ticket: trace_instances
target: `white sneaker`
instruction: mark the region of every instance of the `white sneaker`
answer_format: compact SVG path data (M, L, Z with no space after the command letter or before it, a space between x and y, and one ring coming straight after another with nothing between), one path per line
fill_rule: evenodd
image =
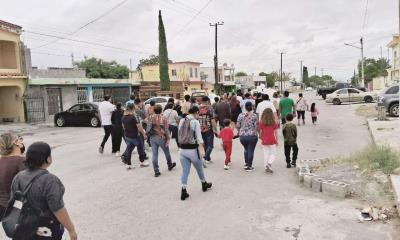
M224 169L227 170L229 170L229 166L228 165L224 165Z
M204 159L204 161L206 164L210 164L213 163L210 159L210 161Z
M228 166L231 166L233 164L230 162L228 162Z
M150 165L148 160L146 160L140 163L140 167L148 167Z
M126 165L126 169L129 170L133 169L136 167L133 165Z
M119 151L118 150L115 154L116 157L120 157L121 155Z

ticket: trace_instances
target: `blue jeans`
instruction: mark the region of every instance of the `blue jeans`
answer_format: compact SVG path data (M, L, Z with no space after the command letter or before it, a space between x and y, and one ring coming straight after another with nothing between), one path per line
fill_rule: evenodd
M154 172L157 173L159 172L158 157L158 153L159 147L161 148L165 155L167 162L168 167L170 167L172 166L172 162L170 153L169 148L166 144L166 140L155 136L151 136L150 139L151 146L152 150L152 161Z
M181 185L185 186L187 185L188 177L190 172L191 164L193 164L197 172L199 178L202 182L205 181L205 180L202 161L199 157L198 150L196 149L181 149L180 152L180 159L182 167Z
M252 167L252 166L254 155L255 148L257 144L258 139L257 136L240 136L240 141L244 148L244 155L245 163L248 167Z
M132 152L136 146L138 149L140 163L144 161L144 145L143 145L141 140L138 136L138 138L128 138L127 136L125 140L127 145L125 152L123 154L123 158L125 159L125 163L129 165L131 165L131 158Z
M205 154L204 157L205 160L210 161L211 159L211 157L210 156L213 149L214 143L214 135L213 131L209 130L211 131L209 131L202 133L202 136L204 143Z

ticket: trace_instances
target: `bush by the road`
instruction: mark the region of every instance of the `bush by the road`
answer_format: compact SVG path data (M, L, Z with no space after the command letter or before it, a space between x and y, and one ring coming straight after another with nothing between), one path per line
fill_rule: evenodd
M388 146L379 146L371 145L353 155L351 161L358 163L359 167L363 170L367 170L374 171L380 170L387 174L392 174L395 169L400 167L400 153Z

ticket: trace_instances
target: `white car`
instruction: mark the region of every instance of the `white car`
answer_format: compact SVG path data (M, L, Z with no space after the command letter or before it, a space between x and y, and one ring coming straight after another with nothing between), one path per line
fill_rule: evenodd
M326 103L332 103L335 105L340 105L341 103L348 102L361 102L370 103L375 100L376 100L377 96L377 94L372 92L366 92L353 88L343 88L337 90L331 94L326 95Z
M312 87L308 87L304 90L307 91L313 91L313 88Z
M154 97L147 99L144 103L145 105L149 105L152 100L157 104L161 105L163 109L164 109L168 101L171 97L157 96L158 97Z

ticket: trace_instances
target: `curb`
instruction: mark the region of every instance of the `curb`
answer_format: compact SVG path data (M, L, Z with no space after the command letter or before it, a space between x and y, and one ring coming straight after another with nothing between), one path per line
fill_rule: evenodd
M391 175L390 178L392 185L393 190L395 197L395 204L397 207L398 214L400 217L400 175Z
M372 140L372 142L375 146L376 144L376 142L373 131L370 125L370 121L369 119L366 120L367 122L368 129Z

